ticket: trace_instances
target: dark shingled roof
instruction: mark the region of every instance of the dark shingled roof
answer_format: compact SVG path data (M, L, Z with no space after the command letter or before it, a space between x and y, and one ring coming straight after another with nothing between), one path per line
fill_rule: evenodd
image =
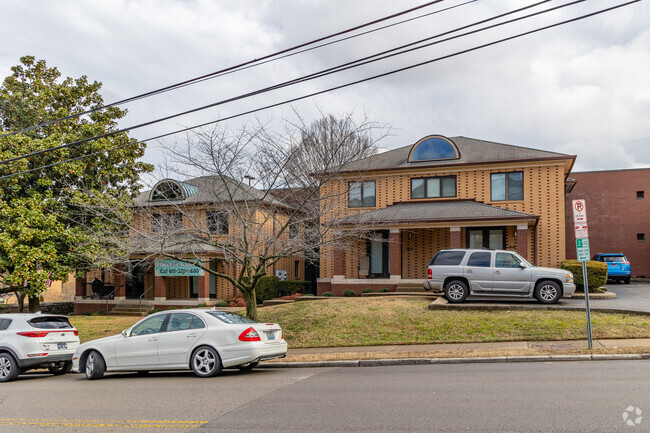
M198 255L210 253L219 254L223 254L223 249L198 236L188 233L179 233L168 235L153 233L137 236L130 239L131 244L132 254L148 254L146 255L161 253L163 249L166 253L173 254L186 254Z
M231 178L224 178L224 180L218 176L203 176L194 179L184 180L183 183L197 187L198 190L184 200L154 201L149 202L150 190L144 191L135 198L134 202L135 206L157 206L175 204L212 203L229 202L231 197L236 202L259 200L281 206L291 207L271 194L266 194L262 191L255 188L244 183Z
M576 156L553 152L475 139L460 136L448 138L458 147L460 159L450 159L435 161L407 162L408 156L413 144L385 152L343 165L341 168L343 172L352 171L365 171L450 165L463 164L472 164L507 161L538 159L564 159L568 158L572 159Z
M506 209L478 202L458 200L458 201L419 202L407 203L401 203L361 214L351 216L337 220L335 224L347 225L381 223L396 223L450 221L484 220L489 219L537 219L536 215Z

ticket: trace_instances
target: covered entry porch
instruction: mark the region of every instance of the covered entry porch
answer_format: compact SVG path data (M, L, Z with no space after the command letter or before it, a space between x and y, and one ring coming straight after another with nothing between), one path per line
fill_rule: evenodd
M351 232L363 228L368 235L364 238L352 237L331 250L334 271L332 278L320 278L318 284L318 294L329 291L340 296L345 289L352 289L358 294L368 288L376 292L385 288L394 291L408 291L421 290L422 284L427 277L427 266L437 251L447 248L496 248L516 251L531 262L535 262L537 216L470 201L439 201L424 203L404 203L350 217L340 222L344 232L346 225Z

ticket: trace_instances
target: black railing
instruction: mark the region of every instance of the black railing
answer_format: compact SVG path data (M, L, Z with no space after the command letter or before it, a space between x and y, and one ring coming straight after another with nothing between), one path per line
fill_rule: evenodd
M114 300L114 293L121 288L124 287L124 284L122 284L106 295L106 313L108 316L109 310L109 299L112 295Z
M139 298L139 313L141 316L141 305L143 296L156 286L154 284L141 294Z

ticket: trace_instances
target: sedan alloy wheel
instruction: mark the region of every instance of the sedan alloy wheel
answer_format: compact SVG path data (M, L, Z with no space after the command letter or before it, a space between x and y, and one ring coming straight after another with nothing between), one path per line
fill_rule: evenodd
M214 349L207 346L201 346L192 354L191 365L192 369L195 374L200 377L211 377L217 375L222 369L220 358Z

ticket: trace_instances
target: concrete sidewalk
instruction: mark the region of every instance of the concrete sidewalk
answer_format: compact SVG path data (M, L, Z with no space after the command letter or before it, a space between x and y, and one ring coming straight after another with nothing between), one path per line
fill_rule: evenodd
M348 353L390 353L411 352L462 351L473 351L503 349L587 349L588 345L587 340L569 340L565 341L525 341L503 342L469 343L430 344L410 345L364 346L344 347L328 347L288 349L287 356L300 355L337 354ZM650 338L646 339L613 339L593 340L593 348L612 348L612 349L629 347L644 348L650 354Z
M638 360L650 360L650 339L603 339L593 341L593 352L587 349L587 341L538 341L437 344L378 346L368 346L289 349L285 359L260 363L259 368L304 368L327 367L372 367L402 365L451 364L472 363L546 362L567 361ZM330 360L337 355L346 355L344 360ZM301 356L310 358L308 360L295 360ZM530 350L533 354L526 354L525 350ZM624 353L610 353L619 350ZM453 352L457 352L459 356L453 356Z

